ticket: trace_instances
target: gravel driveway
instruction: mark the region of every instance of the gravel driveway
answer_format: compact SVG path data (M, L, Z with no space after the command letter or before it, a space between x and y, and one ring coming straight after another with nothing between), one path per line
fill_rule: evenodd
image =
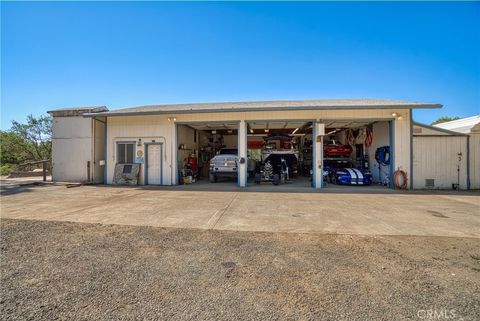
M480 320L480 240L472 238L406 237L398 236L385 237L247 232L144 227L3 219L1 223L1 291L0 312L2 320L259 320L423 320L428 310L453 312L456 320Z

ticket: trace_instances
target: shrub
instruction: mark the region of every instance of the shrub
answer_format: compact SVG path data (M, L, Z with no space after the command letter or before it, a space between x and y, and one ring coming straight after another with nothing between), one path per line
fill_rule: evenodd
M16 166L13 164L1 164L0 169L0 173L2 176L7 175L14 170Z

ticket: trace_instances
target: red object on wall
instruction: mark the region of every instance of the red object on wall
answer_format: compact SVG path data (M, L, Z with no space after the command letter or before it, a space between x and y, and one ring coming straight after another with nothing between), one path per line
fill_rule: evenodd
M198 166L197 157L194 155L190 155L187 159L187 163L189 164L191 169L193 173L196 173L198 168Z
M331 144L327 145L324 145L324 156L341 156L348 157L352 153L353 149L351 146L347 145L336 145Z
M247 148L250 149L261 149L263 147L264 143L263 141L248 141L247 144Z

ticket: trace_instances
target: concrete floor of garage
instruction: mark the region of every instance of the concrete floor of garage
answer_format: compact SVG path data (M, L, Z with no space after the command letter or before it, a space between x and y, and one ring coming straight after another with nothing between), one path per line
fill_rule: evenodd
M270 182L263 182L260 184L256 184L252 178L249 178L247 189L238 188L237 180L232 178L219 178L219 181L215 183L210 183L208 179L202 178L192 184L169 187L161 187L174 190L199 191L233 191L264 192L306 193L317 193L319 192L311 187L311 181L306 177L299 176L286 183L275 186ZM374 192L389 193L393 193L394 191L382 185L374 184L367 186L348 186L336 185L327 183L322 192L362 193L370 193Z
M377 235L420 235L429 236L480 237L480 194L476 192L398 192L372 186L367 194L363 189L333 189L327 192L288 192L267 192L244 191L229 183L225 183L233 188L222 191L190 190L186 186L170 187L135 187L85 186L70 188L63 186L22 186L1 196L1 218L44 220L165 227L252 231Z

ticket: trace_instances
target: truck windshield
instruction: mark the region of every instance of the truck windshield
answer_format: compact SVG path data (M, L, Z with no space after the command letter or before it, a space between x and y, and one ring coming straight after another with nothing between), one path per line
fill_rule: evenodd
M238 150L236 149L221 149L219 153L221 155L238 155Z

